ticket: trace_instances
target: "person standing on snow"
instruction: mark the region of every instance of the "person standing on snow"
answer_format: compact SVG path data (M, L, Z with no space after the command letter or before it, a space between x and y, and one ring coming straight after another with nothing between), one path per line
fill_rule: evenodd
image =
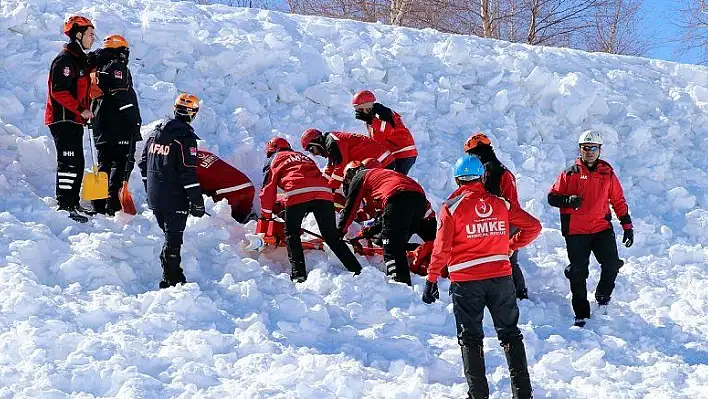
M309 212L313 213L325 242L348 270L356 274L361 273L361 265L336 230L336 225L332 191L315 162L307 155L294 151L284 138L276 137L267 143L266 148L267 163L264 169L264 183L260 194L261 210L261 218L267 220L273 218L273 211L276 201L278 187L284 191L283 196L286 243L289 259L292 267L291 280L297 283L305 282L307 274L301 239L301 231L302 221Z
M484 165L485 171L484 183L485 189L490 193L502 197L516 206L520 207L517 190L515 176L498 159L491 145L491 140L483 133L479 132L470 136L467 140L464 146L464 150L467 154L478 156ZM513 280L516 288L516 295L519 300L528 299L528 292L524 276L518 262L518 251L514 251L513 255L509 259L511 263ZM511 235L515 234L518 230L512 225L509 230Z
M302 148L316 156L321 156L329 159L323 175L329 180L329 187L334 190L340 187L344 179L344 168L351 161L362 161L368 158L373 158L379 161L385 169L393 169L395 161L390 152L379 143L363 135L338 132L331 132L323 133L316 129L308 129L301 135L301 142Z
M49 128L55 144L57 154L56 195L59 211L68 211L70 219L83 223L88 221L86 210L79 205L79 196L84 168L83 137L84 125L94 116L90 109L89 99L90 76L91 66L86 53L94 43L94 27L91 21L86 17L74 15L69 17L64 23L63 32L69 38L69 42L51 63L48 81L48 93L45 111L45 123Z
M249 178L243 173L234 167L208 151L198 150L197 155L198 162L197 167L197 176L203 193L208 196L213 198L214 203L226 198L232 210L231 214L234 219L240 223L245 223L255 216L251 213L255 191L253 184Z
M511 377L511 385L514 398L527 399L532 397L532 389L528 370L523 337L518 327L519 312L509 257L512 252L528 244L536 238L541 230L540 222L522 209L506 200L487 192L482 181L485 172L481 159L471 155L465 155L456 161L454 177L459 187L456 196L444 203L439 213L439 224L422 300L428 304L433 303L439 296L437 281L444 269L448 269L451 282L450 290L457 329L458 342L461 347L464 372L469 388L469 397L474 399L490 397L486 376L483 346L484 333L483 325L484 307L488 308L493 319L498 338L504 350ZM509 225L517 226L520 231L509 239Z
M122 209L118 194L124 180L130 176L135 162L135 143L142 140L140 133L141 119L137 97L133 87L132 77L128 67L129 53L129 44L121 35L110 35L103 39L103 48L95 52L97 86L103 94L93 101L95 114L93 130L97 153L99 171L106 172L109 176L109 198L92 201L94 209L97 213L112 215Z
M399 114L377 102L373 93L367 89L357 93L352 100L352 105L355 110L355 118L365 122L370 137L387 148L395 159L394 171L407 175L416 160L418 154L413 136L404 124Z
M159 284L160 289L187 283L181 267L181 246L183 242L183 234L189 214L196 217L202 217L206 214L201 189L197 177L197 136L190 124L199 110L199 99L194 95L183 93L178 96L174 105L174 118L157 126L153 134L148 138L139 164L148 199L148 203L165 235L165 241L160 257L163 270L163 279Z
M368 204L378 203L383 208L381 235L383 250L383 254L387 275L392 276L395 281L411 285L411 279L406 250L406 246L412 234L417 231L426 213L427 200L421 186L411 178L392 170L378 168L374 169L367 169L358 161L351 161L345 169L344 192L346 196L346 202L339 221L338 227L341 237L345 235L348 228L355 219L363 199Z
M586 283L589 273L589 258L592 251L600 264L601 268L600 280L596 288L595 297L599 306L606 307L610 301L618 272L624 263L619 257L611 221L610 204L614 210L624 230L622 242L628 248L635 242L631 219L621 184L609 163L599 159L603 142L601 135L596 131L588 130L581 134L578 140L580 155L571 166L561 173L551 188L547 199L551 206L560 208L561 230L565 238L570 265L565 268L565 276L569 279L572 296L572 305L575 315L575 325L582 327L591 315Z

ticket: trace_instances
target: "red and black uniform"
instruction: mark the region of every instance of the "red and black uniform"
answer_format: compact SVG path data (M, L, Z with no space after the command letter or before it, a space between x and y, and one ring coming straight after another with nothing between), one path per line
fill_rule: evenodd
M108 202L104 199L93 201L94 209L100 213L112 213L121 209L118 194L124 180L129 176L133 169L135 161L135 142L143 140L140 133L141 119L138 101L128 64L127 52L121 49L105 48L95 52L97 85L102 95L94 100L93 105L95 116L93 122L93 133L96 145L99 171L106 172L109 176L109 197Z
M551 206L560 208L561 230L566 242L570 264L565 271L566 277L570 280L573 308L577 318L590 318L590 305L587 299L586 280L589 274L588 268L590 252L594 253L601 267L601 273L595 295L599 303L608 301L614 289L616 276L623 263L619 256L611 221L610 204L614 210L624 230L632 229L632 224L622 187L610 164L600 159L590 168L578 158L573 165L560 174L548 193L548 201ZM569 200L572 195L580 196L583 200L577 209L570 205Z
M519 203L515 176L499 161L495 154L491 145L478 144L468 152L468 153L478 156L484 165L485 169L485 177L484 181L485 189L490 193L504 198L517 207L521 207ZM512 274L517 294L517 298L524 299L528 298L528 292L523 272L518 262L518 251L515 251L510 258L512 269ZM512 236L519 230L513 226L508 230Z
M62 51L52 62L50 69L48 81L48 94L45 111L45 124L48 125L54 141L57 153L56 193L59 209L75 209L79 204L79 194L83 177L84 164L83 141L83 126L86 121L80 116L81 112L89 108L90 67L87 56L76 41L66 45Z
M387 274L392 275L395 281L402 282L410 285L411 281L406 252L406 244L412 235L418 228L425 215L427 200L421 186L411 178L397 172L386 169L364 169L354 175L348 187L347 200L340 219L338 228L343 236L356 217L362 201L373 204L378 202L383 210L381 235L383 246L383 253Z
M197 137L191 125L183 120L175 118L157 126L154 132L146 141L139 166L147 194L148 206L152 209L158 223L165 235L165 244L160 255L163 269L163 281L172 286L186 281L181 266L181 246L183 242L183 235L190 209L196 206L203 208L204 203L200 186L197 177Z
M329 188L336 189L340 187L344 179L344 169L349 162L354 161L363 161L364 159L371 158L378 160L382 165L382 167L392 169L394 166L394 159L390 152L380 144L366 136L355 134L340 132L327 132L324 136L324 145L328 160L328 163L324 170L324 175L329 181Z
M367 123L367 129L372 138L383 145L389 150L396 161L395 170L406 175L415 162L418 154L413 136L404 124L400 115L392 110L379 103L374 103L371 113L372 117L371 121Z
M288 254L292 267L291 278L295 281L305 281L307 273L301 239L301 222L308 213L313 213L325 242L348 270L358 274L362 270L359 262L338 233L336 227L332 191L315 162L305 154L288 149L280 149L270 157L264 169L264 181L260 195L261 209L261 218L272 218L279 188L283 191L282 200L284 207L285 231Z
M203 193L213 198L214 203L226 198L232 210L232 217L243 224L251 213L255 191L253 184L245 174L213 154L203 150L197 150L197 176Z
M427 280L436 283L445 267L449 270L450 288L458 333L458 341L462 348L463 361L470 397L489 397L482 346L484 337L482 322L485 306L489 309L500 341L505 350L510 372L514 397L531 398L531 388L522 336L517 324L519 315L509 259L510 252L525 246L537 237L541 230L540 222L520 208L503 199L487 192L482 183L475 182L463 185L456 191L457 195L443 204L439 213L440 220ZM512 224L521 230L509 239L509 229Z

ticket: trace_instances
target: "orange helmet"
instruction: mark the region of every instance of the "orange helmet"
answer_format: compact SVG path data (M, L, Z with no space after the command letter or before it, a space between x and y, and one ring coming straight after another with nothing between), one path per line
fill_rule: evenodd
M281 149L290 149L291 147L288 141L281 137L275 137L269 141L266 145L266 154L268 158L277 151Z
M380 161L374 158L367 158L362 161L362 165L367 169L373 169L382 168L383 166Z
M124 48L129 49L129 45L126 39L122 36L115 34L111 34L113 35L106 36L103 40L102 44L103 48L115 48L113 49Z
M477 132L470 136L467 140L464 146L464 151L467 152L471 151L479 145L491 145L491 141L488 136L481 132Z
M352 101L352 105L356 107L367 103L373 103L377 100L376 99L374 95L371 91L367 90L366 90L358 92L353 98Z
M77 28L87 28L89 27L94 28L94 26L91 21L92 20L82 16L75 15L68 17L64 24L63 30L66 35L71 37L71 33L72 29Z
M191 94L185 93L181 93L176 99L174 104L175 114L178 115L188 116L192 119L194 118L199 110L199 106L200 100L195 96Z
M314 128L310 128L305 131L302 135L300 140L302 145L303 149L307 150L307 148L312 144L316 144L312 142L319 139L322 137L322 132Z

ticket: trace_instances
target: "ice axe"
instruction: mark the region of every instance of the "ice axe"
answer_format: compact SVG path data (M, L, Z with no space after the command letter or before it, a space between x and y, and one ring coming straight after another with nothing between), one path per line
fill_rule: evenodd
M90 120L86 125L89 132L91 153L93 162L92 171L84 175L82 183L82 200L95 200L108 198L108 176L106 172L98 171L94 137L93 136L93 128Z
M129 190L128 183L132 167L129 172L129 166L134 165L131 162L131 154L134 158L134 154L132 148L135 142L134 138L136 134L131 133L129 144L126 157L126 163L123 176L123 182L122 186L119 190L118 196L123 212L130 215L135 215L137 212L132 196Z

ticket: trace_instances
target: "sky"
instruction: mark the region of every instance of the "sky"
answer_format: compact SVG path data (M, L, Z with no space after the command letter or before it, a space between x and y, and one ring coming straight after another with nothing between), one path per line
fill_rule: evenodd
M643 20L643 24L649 32L656 32L656 38L653 44L653 48L646 54L647 57L685 63L697 63L699 59L698 51L694 50L686 54L679 55L675 54L679 43L673 43L672 40L680 36L679 29L672 20L678 11L676 11L679 2L672 0L645 0L644 7L645 16Z

